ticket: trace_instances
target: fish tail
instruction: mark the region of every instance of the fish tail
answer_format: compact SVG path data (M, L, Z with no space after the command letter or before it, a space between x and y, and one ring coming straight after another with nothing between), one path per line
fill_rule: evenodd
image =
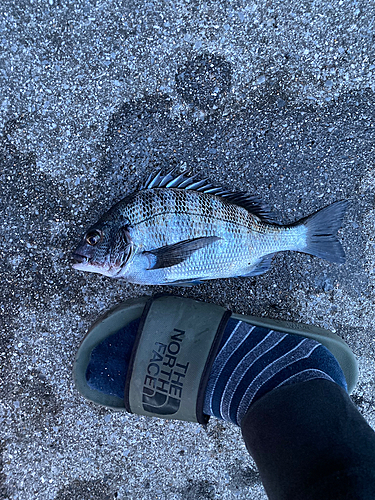
M306 238L306 246L301 251L327 260L333 262L341 264L345 262L345 255L343 247L337 238L337 233L342 224L345 213L348 203L345 199L334 203L297 222L297 225L302 225L307 229Z

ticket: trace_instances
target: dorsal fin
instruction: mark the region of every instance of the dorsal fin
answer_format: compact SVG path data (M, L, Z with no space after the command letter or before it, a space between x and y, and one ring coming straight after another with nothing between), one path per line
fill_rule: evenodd
M223 188L213 186L207 178L202 180L197 180L197 174L190 176L188 170L180 174L176 173L176 168L166 174L162 174L160 170L150 175L144 184L140 188L140 190L159 188L174 188L179 189L192 190L203 193L215 195L244 208L264 221L269 222L276 223L276 217L271 211L268 205L255 196L252 196L245 192L231 192Z
M221 197L235 204L244 208L254 215L258 216L262 220L270 223L277 224L277 219L276 215L272 212L268 204L259 199L258 197L250 195L245 192L237 192L233 193L229 192L224 193L219 195Z

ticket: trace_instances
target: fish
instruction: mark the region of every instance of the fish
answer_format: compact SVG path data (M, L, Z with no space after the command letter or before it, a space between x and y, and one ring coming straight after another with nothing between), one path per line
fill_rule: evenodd
M278 252L293 251L309 254L342 265L345 261L344 250L337 236L348 204L347 200L337 201L302 219L288 225L280 225L267 204L246 192L232 192L220 187L216 187L207 179L199 180L188 172L178 173L173 170L164 174L160 171L153 173L141 187L118 202L87 230L72 255L75 262L73 268L94 273L140 285L191 285L214 279L258 276L270 270L273 256Z

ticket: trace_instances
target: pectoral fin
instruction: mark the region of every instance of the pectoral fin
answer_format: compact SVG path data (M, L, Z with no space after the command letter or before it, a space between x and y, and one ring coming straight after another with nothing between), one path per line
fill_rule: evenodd
M156 263L149 269L157 269L169 267L176 265L182 262L192 255L196 251L213 243L221 238L214 236L210 236L208 237L202 237L190 240L185 240L172 245L169 245L145 252L145 254L153 254L156 258Z

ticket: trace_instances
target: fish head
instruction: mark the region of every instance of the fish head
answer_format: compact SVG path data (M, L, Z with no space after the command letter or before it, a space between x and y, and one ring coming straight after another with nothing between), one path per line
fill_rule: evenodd
M120 226L113 221L103 220L90 227L86 232L72 255L75 262L73 266L74 269L92 272L115 278L122 274L134 255L134 245L130 233L131 230L130 225L126 224Z

